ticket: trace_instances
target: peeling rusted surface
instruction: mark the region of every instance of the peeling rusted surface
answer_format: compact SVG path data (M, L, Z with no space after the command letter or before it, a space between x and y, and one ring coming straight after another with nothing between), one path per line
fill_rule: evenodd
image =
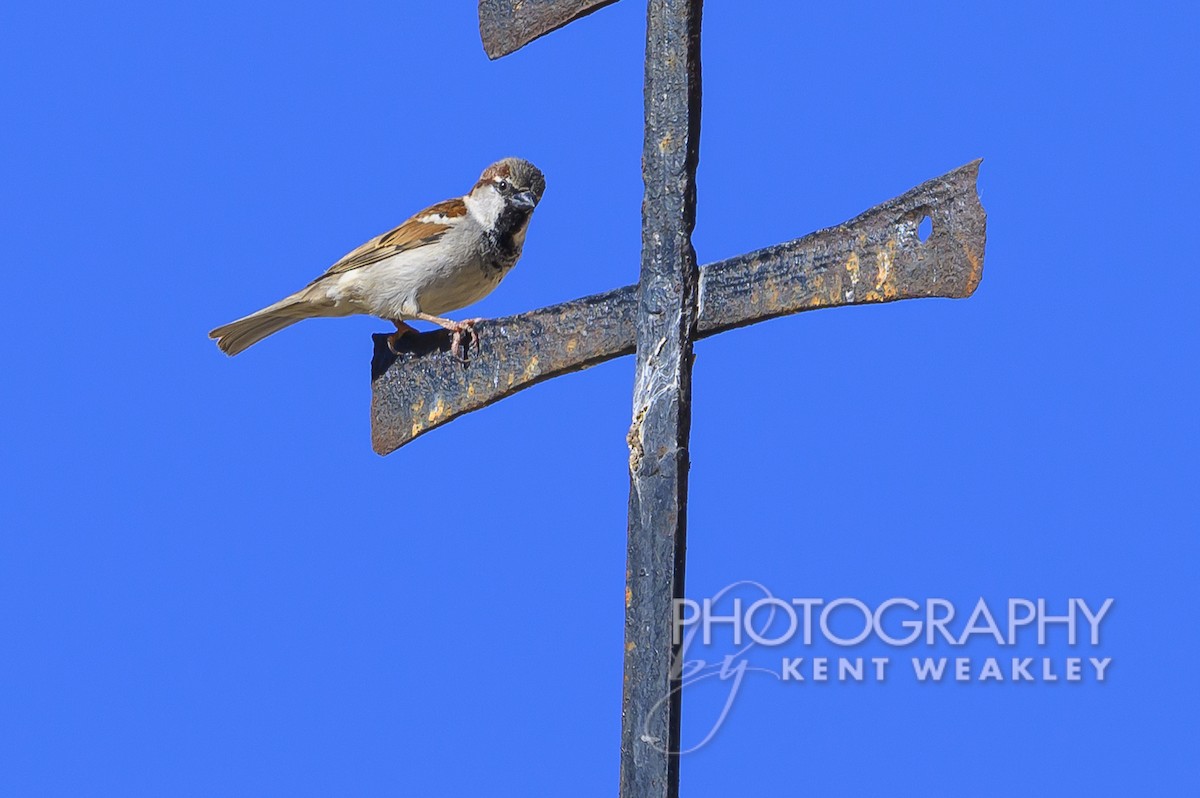
M535 39L615 2L617 0L479 0L480 31L485 51L490 59L496 59L514 52Z
M794 241L701 267L698 337L809 309L930 297L968 297L983 276L986 217L976 192L978 160L924 184L845 223ZM470 365L462 366L449 355L449 336L441 331L401 339L410 349L397 358L389 352L380 335L375 336L372 411L373 445L378 453L387 454L428 430L552 377L634 352L637 308L636 285L628 287L477 325L481 348L471 350ZM922 244L917 228L926 214L933 220L933 232Z

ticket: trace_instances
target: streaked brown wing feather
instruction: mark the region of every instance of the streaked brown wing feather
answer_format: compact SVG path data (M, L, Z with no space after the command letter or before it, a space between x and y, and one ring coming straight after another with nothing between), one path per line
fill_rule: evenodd
M328 276L343 273L375 263L400 253L437 242L450 228L449 220L465 215L466 209L461 199L453 199L436 204L416 214L394 229L370 240L346 255L330 267L318 280ZM446 218L446 222L438 221Z

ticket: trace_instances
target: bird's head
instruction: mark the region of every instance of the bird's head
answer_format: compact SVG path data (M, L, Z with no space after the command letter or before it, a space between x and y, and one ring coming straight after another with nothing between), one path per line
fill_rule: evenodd
M497 225L523 227L544 193L545 179L542 172L530 162L519 158L511 157L496 162L485 169L469 194L464 198L470 213L486 227L493 228Z

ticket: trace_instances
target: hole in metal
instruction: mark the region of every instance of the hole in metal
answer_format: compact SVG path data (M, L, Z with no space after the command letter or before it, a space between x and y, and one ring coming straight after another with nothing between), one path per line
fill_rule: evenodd
M932 233L933 225L931 217L927 215L924 215L918 225L917 232L919 241L922 243L926 242Z

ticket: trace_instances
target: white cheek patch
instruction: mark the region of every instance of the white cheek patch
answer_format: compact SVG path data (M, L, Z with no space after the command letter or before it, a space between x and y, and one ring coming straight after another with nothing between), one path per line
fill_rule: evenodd
M464 201L469 214L481 225L489 228L494 226L504 208L504 200L493 185L488 190L473 192L465 197Z

